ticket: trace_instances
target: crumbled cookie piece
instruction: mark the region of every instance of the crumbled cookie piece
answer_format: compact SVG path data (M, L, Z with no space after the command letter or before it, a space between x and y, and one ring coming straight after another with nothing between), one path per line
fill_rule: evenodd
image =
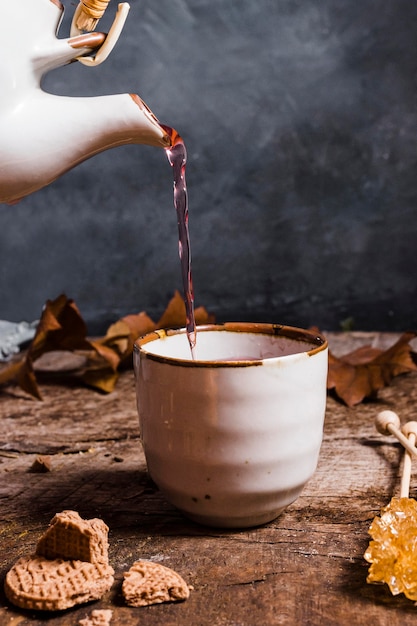
M97 609L92 611L91 615L89 617L82 619L78 622L79 626L110 626L111 618L112 620L113 610Z
M180 575L173 570L158 563L147 561L137 561L132 566L129 571L124 574L124 579L122 587L122 592L126 602L130 606L137 607L166 602L175 602L184 600L188 598L190 594L190 589L187 584Z
M114 580L114 569L107 564L99 563L90 563L80 560L48 559L36 555L19 559L7 574L4 587L6 596L10 602L23 609L48 611L64 610L78 604L100 599L111 587Z
M61 559L78 560L93 563L108 563L108 526L100 519L83 520L77 512L68 510L55 515L51 522L49 527L37 544L36 555L51 559Z
M45 473L50 472L52 468L51 464L51 460L49 456L38 455L32 464L29 470L30 473Z

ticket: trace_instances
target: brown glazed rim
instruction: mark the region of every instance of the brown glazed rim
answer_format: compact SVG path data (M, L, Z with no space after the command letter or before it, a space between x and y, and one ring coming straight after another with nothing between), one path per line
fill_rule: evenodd
M305 352L309 357L328 348L328 343L324 336L314 331L284 325L268 323L238 322L226 322L221 324L210 324L197 326L197 335L202 332L215 331L221 332L224 331L232 332L253 333L275 336L283 336L296 341L313 344L317 346ZM162 356L150 353L145 351L141 353L147 358L161 362L173 363L190 366L209 367L217 366L221 367L234 366L261 365L264 360L216 361L207 360L203 361L182 359ZM181 329L157 330L138 338L134 343L134 351L139 353L141 348L156 340L179 334L186 334L186 328Z

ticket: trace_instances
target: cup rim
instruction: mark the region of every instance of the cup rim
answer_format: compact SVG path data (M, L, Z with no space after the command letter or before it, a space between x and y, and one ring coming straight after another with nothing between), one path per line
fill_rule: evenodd
M137 338L133 347L134 352L155 361L167 363L172 363L196 367L217 367L259 365L277 358L287 358L301 354L312 356L327 349L328 345L327 339L319 332L281 324L249 322L223 322L225 323L206 324L197 326L197 338L199 333L213 331L221 332L252 333L266 334L273 336L282 336L308 344L316 344L315 348L291 355L255 360L224 361L208 360L191 360L155 354L146 351L145 345L157 340L180 334L186 334L186 328L168 329L157 329Z

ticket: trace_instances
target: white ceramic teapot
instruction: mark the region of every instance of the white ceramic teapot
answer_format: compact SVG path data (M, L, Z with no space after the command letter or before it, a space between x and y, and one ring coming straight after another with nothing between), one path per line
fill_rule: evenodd
M58 0L0 0L0 201L11 204L48 184L79 163L106 149L126 144L144 144L166 148L170 146L170 137L140 97L135 94L123 94L94 97L68 97L49 94L41 88L42 77L48 71L76 60L93 65L105 59L118 36L129 8L127 4L119 5L119 21L115 20L114 32L110 29L109 34L78 31L73 25L70 38L60 39L56 36L65 9Z

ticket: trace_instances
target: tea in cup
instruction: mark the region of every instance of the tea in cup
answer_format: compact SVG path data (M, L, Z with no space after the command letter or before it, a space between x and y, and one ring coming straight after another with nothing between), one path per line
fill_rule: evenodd
M322 439L326 400L327 358L327 341L315 332L281 325L237 322L197 327L197 344L192 358L185 330L155 331L137 340L134 349L134 361L140 432L149 474L169 502L194 521L207 525L228 528L241 528L259 525L274 520L298 495L316 470Z

